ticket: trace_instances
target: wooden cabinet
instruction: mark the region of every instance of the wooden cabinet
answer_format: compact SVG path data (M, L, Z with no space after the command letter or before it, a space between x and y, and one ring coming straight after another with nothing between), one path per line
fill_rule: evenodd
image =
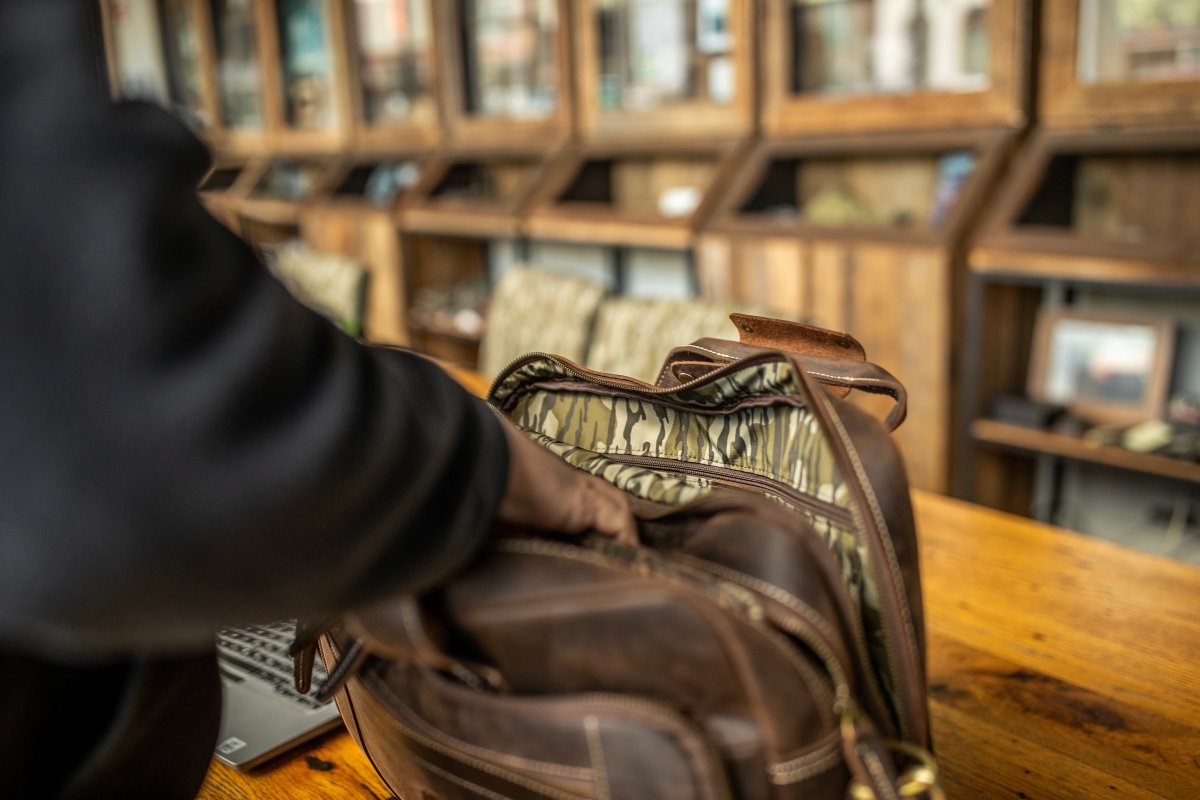
M932 3L843 0L816 3L805 0L765 0L763 75L763 129L772 137L833 130L851 132L991 126L1020 127L1028 122L1030 53L1034 25L1033 4L1025 0L954 0Z
M1169 341L1181 355L1167 370L1153 368L1151 354L1126 358L1119 374L1135 376L1141 397L1170 387L1183 394L1200 390L1200 366L1186 356L1200 326L1200 115L1200 6L1193 2L1120 3L1074 0L1044 4L1039 102L1040 128L1026 145L969 255L970 268L963 353L962 468L955 484L956 494L1001 508L1072 524L1058 513L1071 504L1064 476L1083 469L1127 477L1137 488L1100 499L1137 508L1158 491L1194 498L1200 467L1185 457L1168 458L1122 436L1130 421L1169 415L1159 402L1132 408L1114 428L1080 401L1086 390L1074 384L1050 400L1071 412L1064 422L1049 424L1038 418L1020 425L999 416L1005 399L1035 394L1049 371L1046 319L1102 317L1174 331ZM1074 368L1090 380L1096 369L1089 355Z
M1097 308L1197 329L1200 324L1200 303L1200 202L1197 197L1200 150L1196 133L1142 129L1122 132L1043 129L1026 147L977 244L971 251L963 368L964 467L955 486L957 494L1019 513L1029 513L1036 486L1034 465L1041 462L1043 474L1059 460L1086 462L1193 484L1200 482L1200 466L1083 441L1077 429L1067 436L1046 428L1022 428L993 419L995 401L1003 396L1026 396L1035 380L1038 359L1045 356L1035 336L1038 320L1050 310L1077 312ZM1200 385L1200 377L1173 369L1175 386ZM1059 499L1051 487L1043 504L1053 510ZM1103 422L1083 415L1087 426ZM1160 404L1153 416L1166 416Z
M355 125L353 145L356 151L386 154L423 152L438 145L441 138L441 114L438 104L437 52L433 24L436 3L431 0L353 0L346 3L347 62L349 69L349 100Z
M955 349L966 266L964 252L978 220L1029 117L1032 4L1018 0L957 0L938 4L897 2L764 0L760 140L740 168L699 240L698 283L706 297L752 303L771 312L845 330L862 340L870 357L897 375L912 392L909 419L898 435L915 486L944 491L955 468Z
M910 390L910 417L897 434L915 486L941 491L948 485L951 460L954 333L960 323L953 300L960 291L963 246L1014 140L1013 131L1001 130L825 138L802 137L764 141L748 161L699 240L698 269L702 294L713 299L729 299L832 329L849 331L862 342L870 358L896 375Z
M532 201L527 226L533 239L620 248L643 248L691 251L696 237L743 157L756 127L755 54L756 2L729 0L640 3L627 0L587 0L576 5L575 27L576 57L575 72L580 127L578 141L550 169Z
M439 89L445 113L449 147L507 149L544 152L562 144L573 131L570 25L572 4L564 0L440 0L436 4L440 78Z

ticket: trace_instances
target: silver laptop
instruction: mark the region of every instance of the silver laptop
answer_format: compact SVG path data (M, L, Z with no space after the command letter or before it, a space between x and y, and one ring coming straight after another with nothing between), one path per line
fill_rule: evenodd
M239 769L250 769L341 724L335 703L319 704L311 697L300 694L295 690L291 657L288 652L295 632L294 623L285 622L268 625L256 625L222 630L217 636L218 662L224 688L221 726L214 754L218 759ZM314 667L313 684L318 686L326 677L319 657Z

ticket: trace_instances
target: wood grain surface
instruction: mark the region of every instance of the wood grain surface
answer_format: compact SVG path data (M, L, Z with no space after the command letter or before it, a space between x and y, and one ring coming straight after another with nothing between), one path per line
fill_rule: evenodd
M950 799L1082 800L1094 798L1167 798L1183 800L1200 797L1200 570L936 495L915 491L928 629L930 698L935 746ZM388 798L392 796L348 735L340 732L248 776L215 763L200 796L205 799Z

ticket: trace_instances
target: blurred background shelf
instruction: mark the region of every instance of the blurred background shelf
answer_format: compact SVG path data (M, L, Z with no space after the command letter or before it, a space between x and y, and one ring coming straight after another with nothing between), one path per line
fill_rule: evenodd
M1200 464L1157 455L1137 453L1119 447L1092 444L1082 439L994 420L978 419L972 423L971 432L975 440L982 443L1090 462L1129 471L1200 484Z

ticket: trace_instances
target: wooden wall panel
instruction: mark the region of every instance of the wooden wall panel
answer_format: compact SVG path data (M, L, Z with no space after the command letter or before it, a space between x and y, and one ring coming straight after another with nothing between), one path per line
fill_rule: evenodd
M894 374L907 388L909 395L909 418L897 434L914 485L927 490L945 491L948 471L950 415L950 316L947 259L938 249L915 246L858 243L852 245L852 275L848 281L853 303L849 332L862 342L869 358ZM863 401L874 409L874 401Z
M869 358L895 374L909 389L910 416L897 435L915 487L937 491L945 491L949 465L951 347L949 256L941 248L921 245L835 240L808 241L783 237L755 239L708 234L702 238L697 254L702 293L707 298L758 306L780 315L847 332L862 342ZM877 416L885 416L890 402L863 395L855 399Z

